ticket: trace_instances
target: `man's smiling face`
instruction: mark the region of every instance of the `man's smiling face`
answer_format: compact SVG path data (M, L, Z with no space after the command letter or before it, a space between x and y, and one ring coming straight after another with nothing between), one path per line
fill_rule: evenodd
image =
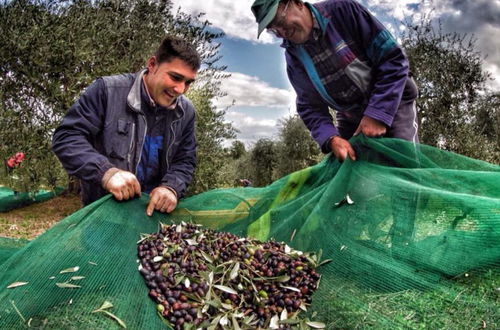
M192 67L182 60L178 58L173 58L171 61L158 64L156 58L152 57L148 62L148 71L145 77L145 82L150 95L157 105L167 107L174 103L178 96L186 93L192 83L195 79L197 72Z

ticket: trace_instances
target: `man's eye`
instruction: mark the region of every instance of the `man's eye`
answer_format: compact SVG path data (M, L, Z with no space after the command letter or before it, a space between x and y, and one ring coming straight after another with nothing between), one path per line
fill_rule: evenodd
M170 75L171 79L175 81L182 81L182 77L181 77L174 75Z

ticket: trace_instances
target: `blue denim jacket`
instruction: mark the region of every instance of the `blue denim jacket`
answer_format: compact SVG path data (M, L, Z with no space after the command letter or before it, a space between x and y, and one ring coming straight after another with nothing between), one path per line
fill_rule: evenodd
M145 70L134 74L125 74L100 78L90 85L75 104L71 107L53 136L53 150L69 174L81 179L82 201L86 205L98 199L107 193L102 187L101 181L105 172L113 166L137 174L137 168L140 161L147 130L145 111L146 104L141 97L141 85ZM179 198L183 197L189 183L191 182L196 164L195 114L194 105L185 97L180 95L175 110L166 110L168 115L161 117L167 121L163 150L164 158L160 162L161 181L157 184L175 189Z

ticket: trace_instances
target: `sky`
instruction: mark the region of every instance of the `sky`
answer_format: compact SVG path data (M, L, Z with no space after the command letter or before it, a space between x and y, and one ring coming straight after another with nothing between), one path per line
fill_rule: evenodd
M250 8L254 0L173 0L174 10L178 8L183 12L194 15L205 13L204 18L210 22L213 28L224 32L225 36L217 40L221 44L220 53L222 57L218 64L227 66L226 72L232 75L222 82L222 89L227 95L214 101L217 108L227 108L225 119L238 129L237 139L243 142L250 148L259 138L277 138L281 119L296 114L295 103L295 93L288 81L285 70L284 51L280 46L280 41L264 31L257 40L257 25ZM425 15L433 19L440 19L444 33L455 32L475 37L477 50L483 58L484 70L490 73L495 80L490 82L489 86L492 90L500 91L500 0L358 0L362 4L388 28L395 37L399 36L403 28L402 22L409 18L416 18ZM308 1L314 3L318 1Z

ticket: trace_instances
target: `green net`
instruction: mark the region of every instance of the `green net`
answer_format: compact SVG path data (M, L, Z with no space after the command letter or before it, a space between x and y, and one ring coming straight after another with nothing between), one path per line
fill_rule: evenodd
M61 188L57 188L53 191L43 190L39 190L35 192L18 192L14 191L10 188L4 186L0 186L0 212L5 212L17 208L32 204L34 203L46 201L54 197L62 192L64 190Z
M323 257L334 260L319 268L322 278L307 314L327 324L327 329L342 328L499 328L500 270L500 167L423 145L417 146L397 139L368 139L361 136L351 140L358 154L358 161L339 163L330 156L317 165L289 175L264 188L241 188L214 190L183 200L174 214L146 216L147 196L121 203L106 197L71 215L39 237L20 248L18 242L0 241L0 249L10 249L12 255L0 265L0 328L32 327L90 329L119 327L118 323L100 313L91 313L108 300L115 306L108 310L125 322L128 328L154 329L165 326L156 314L155 306L137 269L137 242L141 234L158 231L158 222L195 222L210 228L265 240L275 239L303 251L322 251ZM5 288L14 281L29 283L9 290ZM68 283L81 286L77 288L60 288L55 283ZM78 272L60 274L61 270L77 266ZM70 279L74 276L85 276L80 280Z

